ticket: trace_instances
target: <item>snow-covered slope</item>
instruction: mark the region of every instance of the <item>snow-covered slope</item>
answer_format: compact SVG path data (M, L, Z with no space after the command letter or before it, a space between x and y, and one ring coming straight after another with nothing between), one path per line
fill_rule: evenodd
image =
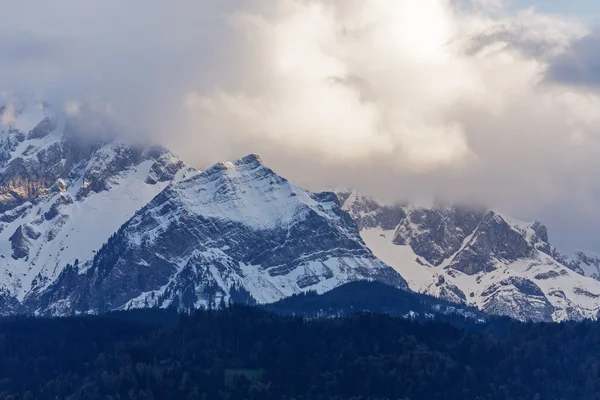
M369 198L350 191L340 191L338 195L345 209L353 216L359 225L363 239L377 257L400 272L412 290L457 302L467 303L489 313L507 315L523 320L556 320L596 318L600 309L600 282L573 271L573 262L550 245L546 228L539 222L528 223L512 219L490 210L452 206L425 208L404 205L384 206ZM594 260L588 259L579 261L591 269Z
M67 264L91 259L94 254L119 227L168 185L178 171L183 170L183 163L163 148L146 148L115 140L95 140L74 130L66 116L42 103L17 101L0 105L0 290L6 306L0 300L0 313L11 312L28 293L40 290L53 281Z
M334 193L311 193L292 184L265 166L257 156L251 155L232 162L220 163L198 175L171 184L142 209L118 231L98 253L91 264L68 267L48 289L27 299L28 306L39 312L62 314L134 307L175 306L186 309L220 305L231 300L263 303L272 302L294 294L310 290L322 293L345 283L360 280L377 280L399 287L406 287L406 282L397 272L374 257L361 239L356 224L342 209Z

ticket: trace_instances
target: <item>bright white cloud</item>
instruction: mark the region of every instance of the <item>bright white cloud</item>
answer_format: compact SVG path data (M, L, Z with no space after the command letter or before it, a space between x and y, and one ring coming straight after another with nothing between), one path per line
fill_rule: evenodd
M536 96L533 101L543 101L547 94L539 86L546 69L545 56L562 51L569 42L585 32L581 26L526 11L517 15L501 14L493 18L476 10L460 8L448 0L353 1L333 2L280 0L276 11L265 14L262 8L236 14L232 22L247 45L259 52L241 64L245 66L256 60L260 71L258 88L251 92L241 90L195 93L190 95L187 104L201 124L210 121L210 130L221 133L234 131L275 142L285 148L319 153L327 162L345 162L374 157L390 158L394 167L424 171L451 166L465 166L465 161L479 156L471 150L466 124L461 118L463 110L498 116L505 114L507 106L518 98ZM510 34L520 34L519 42L512 42ZM493 6L498 9L502 4L495 2Z
M459 122L445 119L438 114L439 109L457 100L472 84L465 76L465 67L454 61L450 43L458 34L451 4L434 0L389 2L377 0L367 3L355 1L334 3L282 1L277 12L266 17L258 12L235 15L233 21L240 34L247 39L251 48L260 49L259 66L265 72L256 93L218 91L194 95L200 120L211 120L211 129L241 132L274 141L280 145L319 153L328 161L346 161L374 156L393 157L406 167L426 167L458 161L468 153L464 132ZM415 84L425 74L429 78Z

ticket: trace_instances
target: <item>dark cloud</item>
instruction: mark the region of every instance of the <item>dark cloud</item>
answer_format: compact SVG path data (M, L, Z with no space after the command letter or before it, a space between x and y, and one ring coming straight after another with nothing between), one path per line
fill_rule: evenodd
M0 63L7 67L16 66L30 65L34 63L43 63L50 61L62 59L65 55L65 49L50 38L26 32L16 32L3 30L0 34L0 53L3 55L0 59Z
M545 58L552 54L561 45L560 41L553 38L540 36L532 36L530 29L523 25L507 25L496 27L489 31L480 33L468 38L468 45L465 50L468 55L475 56L490 46L496 43L506 43L507 48L517 51L528 57L533 57L539 59ZM504 47L503 51L507 50Z
M567 51L554 58L549 64L548 79L552 81L570 85L597 86L600 84L600 35L597 33L593 33L573 43Z

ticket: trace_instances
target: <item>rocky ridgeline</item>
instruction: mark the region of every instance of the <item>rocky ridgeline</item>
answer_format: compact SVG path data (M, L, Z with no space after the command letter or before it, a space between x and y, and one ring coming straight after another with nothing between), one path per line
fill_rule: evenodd
M472 304L487 312L512 316L519 319L530 319L544 321L570 319L595 318L600 308L600 284L597 280L599 259L580 253L576 260L571 260L550 244L546 227L538 221L528 223L508 218L494 211L474 207L444 206L424 208L407 205L387 206L378 204L375 200L352 191L340 191L338 195L346 210L357 220L363 236L375 254L397 269L404 277L415 276L408 281L411 289L457 302ZM385 253L396 246L406 255L402 258Z

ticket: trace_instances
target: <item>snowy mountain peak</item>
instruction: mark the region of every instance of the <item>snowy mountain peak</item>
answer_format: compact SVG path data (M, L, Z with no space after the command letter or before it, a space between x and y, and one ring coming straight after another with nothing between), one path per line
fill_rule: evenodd
M256 154L250 154L235 161L234 160L234 164L238 166L248 166L251 168L256 168L259 164L264 166L263 162L260 156Z
M207 169L206 172L208 172L212 175L219 174L230 175L236 172L241 172L251 170L255 170L260 168L267 173L274 174L274 172L267 168L263 163L261 158L255 154L251 154L233 161L220 162Z
M259 229L272 229L278 226L289 226L312 212L327 218L340 219L331 210L334 206L335 196L329 196L312 194L292 184L286 179L278 175L263 164L258 156L250 155L232 162L220 163L193 177L169 187L165 195L179 199L180 205L191 212L200 213L205 217L225 219L241 223Z
M174 179L180 171L187 170L182 161L163 148L139 145L116 139L102 141L75 130L76 125L70 124L68 116L40 102L13 102L4 106L2 123L0 127L0 266L0 292L20 301L31 291L39 290L52 282L69 262L89 260L107 238Z
M233 182L242 183L243 180L254 179L262 177L276 177L275 173L263 164L259 156L253 154L230 162L220 162L214 165L203 172L204 179L202 177L198 177L199 180L220 180L221 183L226 182ZM284 181L285 179L277 177L279 180Z
M257 156L252 155L231 162L220 163L187 179L174 182L167 187L118 230L98 252L90 265L76 271L68 269L46 290L26 300L29 306L40 312L64 313L93 311L121 308L171 305L185 309L203 306L216 306L230 300L262 303L275 301L296 293L311 290L321 293L348 282L359 280L379 280L406 289L406 282L397 272L374 257L360 237L356 224L341 208L334 193L311 193L294 185L265 166Z

